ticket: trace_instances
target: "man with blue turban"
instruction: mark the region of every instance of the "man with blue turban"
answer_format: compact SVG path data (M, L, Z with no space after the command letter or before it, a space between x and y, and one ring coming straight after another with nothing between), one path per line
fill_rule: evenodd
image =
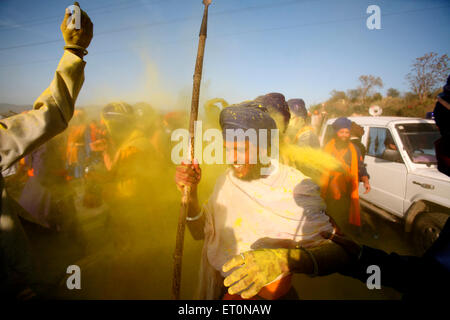
M288 248L317 246L325 242L319 232L334 230L325 211L325 205L318 186L298 170L280 163L277 159L267 156L268 151L277 147L277 126L264 105L247 103L227 107L220 112L220 121L228 162L231 166L217 181L213 192L208 201L200 208L197 196L197 186L201 178L201 172L198 164L177 166L175 181L181 191L186 185L192 189L187 220L189 229L195 239L204 239L198 297L202 299L246 299L256 295L265 299L275 299L297 296L291 285L291 271L283 266L288 259L287 252L281 253L279 268L264 269L266 264L264 259L259 260L261 269L255 268L250 275L245 267L231 278L232 270L227 268L229 261L238 259L248 267L255 261L254 257L262 252L267 254L266 259L277 258L278 251L264 251L274 247ZM303 261L309 261L307 251L302 251ZM252 154L252 150L257 150L257 155ZM225 287L229 287L227 294Z
M327 207L333 209L334 214L330 215L337 220L340 226L345 226L348 224L358 227L355 231L359 232L361 224L360 213L358 187L361 180L364 184L366 194L370 191L369 177L364 165L360 151L350 141L350 131L352 123L348 118L341 117L335 120L332 126L335 132L335 137L323 148L326 152L332 155L341 162L342 167L345 171L331 171L324 175L322 186L322 195L327 203ZM344 218L348 217L347 222Z

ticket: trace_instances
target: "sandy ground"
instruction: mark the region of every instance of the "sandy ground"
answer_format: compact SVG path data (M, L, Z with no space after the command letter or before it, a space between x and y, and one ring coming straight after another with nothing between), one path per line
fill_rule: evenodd
M42 285L42 297L61 299L171 299L172 255L174 250L177 215L179 211L179 203L175 201L170 203L153 217L155 230L148 230L147 245L135 250L118 250L108 236L107 219L108 208L104 205L91 210L82 206L81 196L76 199L77 217L84 242L69 238L63 234L49 231L33 224L24 222L24 227L31 243L38 277ZM393 289L369 290L364 283L338 274L312 278L305 275L294 275L294 285L301 299L400 299L400 294ZM400 254L413 254L411 242L402 230L402 226L391 223L367 212L363 212L363 221L369 221L372 226L364 228L361 235L351 235L358 242L390 252L394 251ZM194 240L186 229L183 266L181 299L192 299L196 288L202 242ZM66 284L66 268L74 264L81 267L81 290L68 290Z

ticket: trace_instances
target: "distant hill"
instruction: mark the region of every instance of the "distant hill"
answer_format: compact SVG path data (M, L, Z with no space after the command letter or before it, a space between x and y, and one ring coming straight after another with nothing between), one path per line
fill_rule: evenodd
M32 109L32 105L18 105L6 103L0 103L0 119L3 117L8 117L22 112L26 110L30 110ZM88 117L99 117L99 116L101 109L105 106L101 105L94 105L78 106L77 104L77 109L80 108L84 108L88 115Z
M16 113L20 113L25 110L31 109L32 106L30 105L17 105L5 103L0 103L0 115L6 116L10 116Z

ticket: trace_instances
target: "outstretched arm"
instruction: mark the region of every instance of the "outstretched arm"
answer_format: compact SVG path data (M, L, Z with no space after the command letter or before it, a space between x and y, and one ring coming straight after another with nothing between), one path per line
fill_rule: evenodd
M229 287L228 292L233 295L239 293L244 299L248 299L258 294L262 288L276 279L281 275L292 273L301 273L311 275L325 275L333 273L339 270L349 262L349 255L338 245L329 240L320 246L306 249L304 248L289 248L261 249L245 252L241 255L235 256L223 265L223 272L233 271L224 281L224 286Z

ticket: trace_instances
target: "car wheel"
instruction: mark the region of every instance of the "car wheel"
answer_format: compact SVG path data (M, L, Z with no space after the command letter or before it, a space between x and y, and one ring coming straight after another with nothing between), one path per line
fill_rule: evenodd
M416 253L421 257L431 246L438 237L445 224L446 221L449 215L442 213L437 213L425 213L421 214L415 219L413 229L414 247L415 245Z

